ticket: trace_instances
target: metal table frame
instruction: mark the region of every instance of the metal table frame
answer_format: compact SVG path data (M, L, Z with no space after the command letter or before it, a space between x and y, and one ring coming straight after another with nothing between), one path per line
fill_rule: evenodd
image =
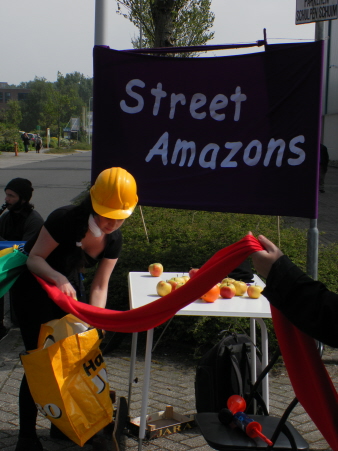
M251 299L247 296L237 297L230 299L219 299L212 303L207 303L200 299L190 304L176 313L176 315L201 316L245 317L250 318L250 337L253 343L251 347L252 355L255 355L256 333L256 321L260 326L261 331L262 353L262 363L263 369L268 363L268 335L264 318L271 318L270 304L266 298L261 295L259 299ZM167 280L173 277L177 277L177 273L164 273L159 277L153 277L147 272L131 272L128 277L129 293L129 300L131 309L145 305L157 299L156 288L157 283L161 280ZM139 443L138 450L142 451L142 443L145 437L146 429L146 420L148 404L153 339L154 329L147 330L147 336L144 367L144 378L142 392L142 401L140 418ZM132 389L132 385L134 378L138 334L133 332L132 336L131 359L129 375L128 398L128 410L130 408ZM263 398L269 411L269 380L267 375L262 382ZM253 358L251 372L252 383L256 381L256 359ZM255 274L253 282L264 287L264 282Z

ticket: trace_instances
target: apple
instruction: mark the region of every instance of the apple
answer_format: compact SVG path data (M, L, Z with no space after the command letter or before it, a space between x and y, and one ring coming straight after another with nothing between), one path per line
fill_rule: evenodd
M150 265L149 264L148 270L151 275L155 277L159 277L163 272L163 265L160 263L154 263Z
M175 278L172 278L166 281L168 283L172 286L172 291L174 291L179 283L181 283L181 279L180 281L179 278L173 277Z
M225 278L221 281L221 284L226 283L232 283L236 280L235 279L227 277Z
M185 283L189 280L190 280L190 278L187 274L186 276L182 276L181 279L183 279Z
M222 283L220 286L220 296L225 299L230 299L235 296L236 292L235 286L233 284L229 283Z
M236 281L232 282L235 287L236 291L236 296L240 296L244 295L247 291L247 287L248 288L245 282L241 281Z
M247 293L250 298L257 299L259 298L263 289L261 286L255 285L250 285L247 290Z
M162 280L160 281L159 281L156 287L157 293L158 295L162 297L168 294L172 291L172 285L169 283L163 280Z
M185 285L185 282L179 282L176 286L175 290L176 290L181 287Z
M191 279L195 274L196 274L199 269L200 268L191 268L189 272L189 275Z

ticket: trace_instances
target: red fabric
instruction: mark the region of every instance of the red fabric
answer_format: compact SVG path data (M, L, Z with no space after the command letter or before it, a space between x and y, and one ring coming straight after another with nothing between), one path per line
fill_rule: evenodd
M153 302L138 308L126 311L119 311L103 309L79 302L64 294L55 286L36 276L37 280L47 292L49 297L55 301L63 310L74 315L95 327L109 331L124 332L138 332L155 328L175 315L182 308L198 299L235 268L252 253L263 249L261 245L252 235L248 235L239 241L219 251L201 267L195 276L186 284L179 289Z
M78 302L65 295L56 287L37 277L39 282L49 295L63 310L76 316L94 326L106 330L124 332L136 332L143 331L156 327L169 319L183 307L196 300L235 268L252 253L263 249L260 244L253 236L248 235L238 242L219 251L203 265L194 277L184 286L168 295L142 307L124 312L102 309ZM297 398L334 451L338 451L338 428L336 424L338 417L338 397L335 389L316 348L314 340L300 331L287 320L278 310L272 307L272 316L276 332L287 370Z
M316 346L315 340L303 333L293 325L289 321L279 310L271 306L272 315L274 326L280 347L288 373L296 395L298 399L330 446L334 451L338 451L338 396L330 378L322 361Z

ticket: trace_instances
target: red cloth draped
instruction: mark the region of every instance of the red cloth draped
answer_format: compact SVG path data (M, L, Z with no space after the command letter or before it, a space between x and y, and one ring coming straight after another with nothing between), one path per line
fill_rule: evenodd
M234 269L252 253L263 249L261 245L252 235L248 235L239 241L219 251L203 265L192 279L178 290L139 308L126 311L119 311L103 309L79 302L64 294L55 286L36 276L37 280L47 292L49 297L55 301L63 310L74 315L95 327L109 331L124 332L138 332L148 330L156 327L173 317L179 310L198 299Z
M334 451L338 451L338 396L317 349L315 340L302 332L296 327L277 309L271 306L272 317L279 344L289 376L297 398L318 428L330 446Z
M94 326L106 330L124 332L136 332L143 331L156 327L174 316L177 311L196 300L235 268L251 254L262 249L261 245L252 235L248 235L238 242L219 251L203 265L194 277L184 286L166 296L144 306L128 311L118 311L103 309L78 302L62 293L58 288L37 277L39 282L49 295L63 310L76 316ZM272 316L276 332L287 370L297 398L334 451L338 451L338 400L337 393L317 351L314 340L300 331L294 326L276 309L272 307Z

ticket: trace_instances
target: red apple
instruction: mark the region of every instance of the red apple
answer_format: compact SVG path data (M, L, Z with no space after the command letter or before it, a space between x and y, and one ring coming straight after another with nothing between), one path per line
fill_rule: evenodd
M149 264L148 270L151 275L155 277L159 277L163 272L163 265L160 263L155 263L150 265Z
M156 287L157 293L158 295L162 297L168 294L172 291L172 285L167 282L163 280L162 280L160 281L159 281Z
M200 268L192 268L191 270L190 268L189 275L191 279L195 274L196 274L199 269Z
M220 286L220 294L222 298L226 299L230 299L235 296L236 292L235 286L233 284L229 283L222 283Z

